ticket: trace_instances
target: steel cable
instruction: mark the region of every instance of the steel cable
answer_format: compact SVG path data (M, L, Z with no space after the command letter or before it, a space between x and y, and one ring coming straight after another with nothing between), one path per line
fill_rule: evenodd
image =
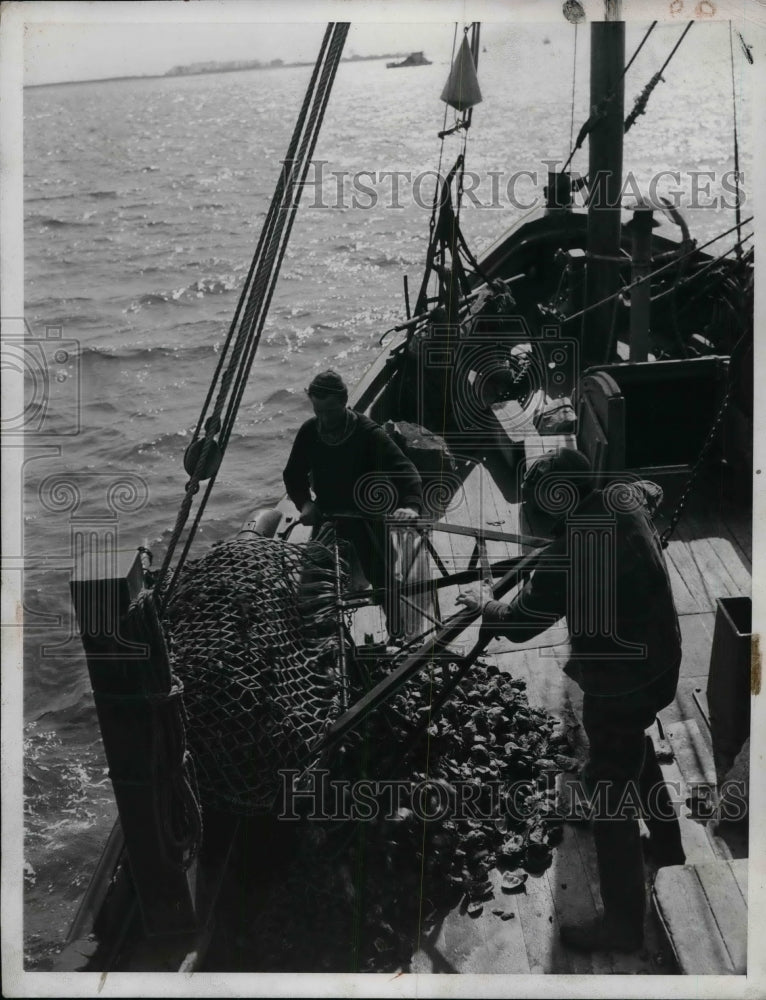
M190 513L194 496L199 490L214 443L221 457L225 451L255 353L283 258L301 192L349 27L347 23L328 25L283 165L236 312L195 432L195 441L202 427L216 382L221 382L211 415L204 425L207 433L184 497L158 578L158 583L164 583L174 552ZM188 534L175 572L183 565L216 477L214 469L198 508L195 520ZM165 591L163 609L167 606L174 585L171 578ZM222 369L230 348L235 326L240 322L227 367ZM234 392L221 424L221 416L232 388ZM295 185L296 175L301 176L301 184ZM220 431L220 445L213 437Z

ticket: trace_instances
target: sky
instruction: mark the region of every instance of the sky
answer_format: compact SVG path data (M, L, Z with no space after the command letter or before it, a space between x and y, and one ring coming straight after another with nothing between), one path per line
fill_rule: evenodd
M136 75L164 74L172 66L196 62L245 59L299 61L314 61L327 19L352 20L352 26L346 45L346 54L371 55L422 49L428 54L450 52L454 20L505 21L509 29L516 20L562 20L560 0L336 0L187 0L171 0L128 3L97 0L93 2L35 0L31 2L4 4L4 14L15 8L23 17L24 84L35 84ZM698 11L715 11L718 18L731 14L739 23L751 16L766 21L766 3L756 0L718 0L673 0L681 22ZM626 20L669 19L667 0L626 0L623 9ZM602 0L583 0L588 16L602 18Z

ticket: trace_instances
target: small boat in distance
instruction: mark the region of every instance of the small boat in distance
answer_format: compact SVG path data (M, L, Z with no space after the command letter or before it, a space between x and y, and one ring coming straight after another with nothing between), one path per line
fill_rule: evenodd
M432 64L430 60L426 59L422 51L418 51L412 53L401 62L389 62L386 64L387 68L401 68L417 66L430 65Z
M288 498L252 513L239 535L183 567L202 507L174 564L170 562L199 482L213 484L231 423L221 426L225 395L207 417L219 381L239 387L225 419L236 415L289 234L282 222L298 206L303 165L314 155L309 140L286 160L259 244L230 334L183 464L191 478L161 570L152 573L149 550L138 547L124 576L89 576L90 555L71 584L119 815L55 965L55 971L354 972L516 971L744 974L747 967L747 827L716 804L719 786L747 738L752 555L753 271L750 219L724 220L722 232L698 247L679 211L663 198L623 205L623 136L645 107L648 91L625 118L625 32L617 3L591 27L590 113L562 171L550 171L539 209L521 218L477 261L460 232L460 192L465 147L436 188L420 292L412 309L405 277L405 319L383 333L394 336L348 398L351 409L399 435L423 476L429 514L399 591L405 636L390 636L370 592L350 590L336 538L328 562L313 561L309 580L300 561L312 539ZM583 836L573 778L581 764L582 695L555 669L571 655L565 637L551 634L486 653L471 612L449 613L461 585L492 577L498 598L520 583L544 540L527 534L519 484L526 469L553 448L575 446L588 456L601 490L650 479L669 499L656 513L684 639L684 664L675 699L651 729L664 779L676 789L686 864L647 865L646 947L635 955L582 958L555 942L560 920L598 917L595 847ZM453 825L416 832L414 810L403 806L355 842L357 817L344 814L331 840L312 815L287 814L270 781L289 776L284 803L309 802L311 775L356 776L355 748L377 746L376 772L365 755L359 773L434 782L438 788L477 787L519 773L550 828L533 829L519 808L480 826ZM462 116L440 138L468 127L481 95L476 74L480 26L474 22L455 58L441 100ZM294 136L318 131L349 25L329 24ZM579 205L570 161L587 136L589 189ZM486 904L522 886L511 911ZM386 68L431 64L419 51ZM733 746L727 763L717 748L728 724ZM549 751L545 726L561 733L555 759ZM578 24L580 4L567 0L563 13ZM707 249L736 230L733 249ZM470 668L474 685L451 701Z

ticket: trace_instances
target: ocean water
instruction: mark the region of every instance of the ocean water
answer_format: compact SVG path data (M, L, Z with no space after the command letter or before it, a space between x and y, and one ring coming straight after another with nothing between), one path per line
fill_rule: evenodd
M116 531L118 547L127 553L146 541L160 560L184 492L183 459L256 243L310 72L306 68L29 88L24 99L26 319L50 378L41 389L45 419L28 439L24 500L25 604L25 956L28 968L48 969L59 950L115 815L86 669L72 617L68 590L76 533ZM451 53L432 51L433 66L389 72L381 61L342 64L315 154L319 172L301 204L251 380L194 551L232 534L254 508L281 496L281 473L294 431L309 414L303 390L315 371L332 364L353 383L375 358L381 333L404 317L402 275L408 274L413 299L419 286L426 249L432 179L410 180L437 167L444 106L439 100ZM462 225L475 254L481 253L523 216L545 181L545 160L566 157L570 144L573 29L567 24L521 28L487 25L479 70L484 102L476 109L467 147L467 167L476 174L474 197L466 195ZM625 165L644 186L660 170L679 170L686 203L692 195L691 171L713 172L702 197L725 196L719 177L733 166L729 47L726 26L700 24L692 31L626 142ZM666 57L682 28L658 27L627 78L626 108ZM748 66L736 59L745 193L750 170ZM699 242L734 223L733 210L705 208L686 213ZM575 133L587 114L588 34L579 29ZM450 166L461 147L460 137L445 142L443 166ZM385 171L401 171L397 200ZM508 183L517 172L516 205L507 198ZM629 29L627 51L632 52L642 32ZM573 162L586 172L587 148ZM537 172L538 185L520 172Z

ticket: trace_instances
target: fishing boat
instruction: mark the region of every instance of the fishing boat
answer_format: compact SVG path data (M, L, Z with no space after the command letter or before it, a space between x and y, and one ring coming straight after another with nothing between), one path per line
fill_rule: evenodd
M412 53L403 60L399 62L388 62L386 65L387 68L406 68L416 66L431 65L431 61L425 57L423 51L418 51Z
M81 570L71 586L119 814L56 966L61 971L356 971L558 973L744 973L747 947L747 823L719 809L724 777L745 764L750 655L753 262L748 218L721 227L732 246L719 253L717 238L697 246L676 206L644 196L626 208L622 187L622 136L646 108L664 65L627 116L624 108L625 26L613 1L591 27L591 113L574 146L589 142L589 183L572 177L567 163L547 177L544 207L522 220L477 260L459 226L465 148L437 186L421 287L413 304L406 282L404 316L350 398L350 406L388 428L421 471L425 490L424 515L399 533L401 633L390 635L375 593L359 587L331 529L313 538L288 500L251 514L238 536L191 561L187 557L207 497L215 482L263 323L348 26L329 25L235 319L185 460L188 482L172 537L160 561L141 547L127 567L104 578ZM640 953L577 955L558 941L559 923L591 918L600 908L593 846L585 825L560 821L553 808L583 755L580 695L558 666L567 658L566 631L556 628L525 644L487 643L472 612L452 610L461 585L489 577L498 597L513 591L546 546L523 522L519 477L544 451L574 444L588 456L602 486L652 480L665 495L657 516L685 641L678 695L652 731L665 776L677 790L687 864L648 873L652 898ZM322 779L385 778L451 795L449 775L489 782L499 749L490 724L516 740L516 772L534 780L526 826L499 815L458 829L447 819L428 840L413 819L412 800L373 825L342 809L342 823L313 823L305 808ZM479 25L469 27L456 54L442 100L456 111L455 125L439 135L466 134L478 102ZM384 756L387 773L364 755L369 746ZM386 515L385 494L369 517ZM576 24L579 4L565 4Z

